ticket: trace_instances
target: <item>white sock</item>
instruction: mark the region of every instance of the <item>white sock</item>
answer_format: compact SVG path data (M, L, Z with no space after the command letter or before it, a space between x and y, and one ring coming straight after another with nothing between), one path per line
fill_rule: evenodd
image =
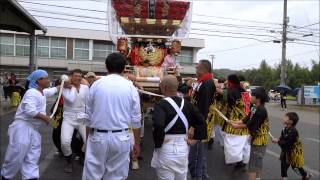
M262 178L256 178L256 180L260 180Z

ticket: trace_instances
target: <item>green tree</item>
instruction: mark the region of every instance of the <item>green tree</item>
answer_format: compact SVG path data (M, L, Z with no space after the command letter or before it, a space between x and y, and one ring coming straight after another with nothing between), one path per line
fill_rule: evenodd
M267 60L262 60L260 64L259 68L254 68L240 71L236 72L224 69L220 71L217 71L217 74L222 74L226 76L232 73L236 73L245 77L247 81L249 81L251 85L258 86L262 86L268 90L276 88L280 83L281 64L277 64L271 67L266 61ZM312 65L311 69L306 67L302 67L299 63L293 64L289 59L287 62L287 72L286 84L292 88L297 88L303 85L314 85L320 82L319 77L320 79L320 67L319 62L312 60Z
M266 60L262 60L260 64L259 68L256 68L240 71L239 74L243 75L250 83L252 85L265 87L267 89L273 89L277 87L280 83L281 65L277 64L273 67L267 64ZM298 63L294 64L289 60L287 61L286 70L287 68L286 75L287 73L286 83L289 87L294 88L300 87L303 85L317 84L320 80L319 81L320 71L320 67L319 62L312 60L312 67L310 71L307 67L301 67Z
M312 61L312 66L310 74L310 77L313 84L316 84L320 82L320 66L319 61L317 62L313 60Z

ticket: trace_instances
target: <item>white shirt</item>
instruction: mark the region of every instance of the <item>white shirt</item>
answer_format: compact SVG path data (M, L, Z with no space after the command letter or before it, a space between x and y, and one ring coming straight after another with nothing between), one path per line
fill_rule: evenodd
M81 84L80 85L79 92L76 91L78 90L74 87L73 87L70 89L64 88L62 94L64 98L64 114L65 112L76 113L85 112L86 101L89 91L89 87L85 85Z
M15 121L21 120L29 123L36 129L37 129L45 123L41 120L34 118L34 116L35 116L39 113L46 115L46 97L48 97L52 96L57 93L57 89L55 86L54 88L50 88L46 89L43 90L43 94L39 91L38 90L33 88L28 90L23 97L23 98L16 112L15 117Z
M131 126L134 128L141 128L141 117L140 100L139 95L137 90L134 86L132 82L119 75L114 74L110 74L110 75L103 77L95 82L90 88L89 93L87 104L87 110L89 118L88 126L92 128L104 130L120 130L128 128Z

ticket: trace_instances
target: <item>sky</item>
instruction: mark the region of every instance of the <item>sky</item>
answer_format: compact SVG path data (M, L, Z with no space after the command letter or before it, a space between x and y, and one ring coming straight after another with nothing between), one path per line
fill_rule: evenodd
M265 59L269 64L273 66L281 62L281 43L273 43L272 40L280 40L281 36L283 16L283 0L253 0L249 1L239 0L235 1L227 0L194 0L192 10L192 20L189 38L199 38L205 40L205 48L201 49L198 54L198 59L211 59L209 55L214 55L213 65L215 69L227 68L237 70L254 68L258 67L262 59ZM107 24L107 13L102 11L107 11L107 0L70 0L66 1L60 0L53 1L43 0L19 0L20 3L45 26L52 26L104 30L108 29ZM311 67L311 58L319 63L319 1L315 0L288 0L288 5L289 29L288 38L295 40L287 42L287 59L306 67ZM76 8L90 9L100 11L87 11L83 10L59 7L52 7L39 4L52 4L62 6L68 6ZM82 16L88 16L98 18L94 19L61 15L61 13L67 13ZM71 19L79 21L85 21L96 22L96 24L61 20L62 19ZM311 24L315 25L297 29L294 27L302 27ZM307 34L313 34L313 36L302 37ZM60 19L50 19L47 17L62 18ZM234 36L232 37L220 37L222 36ZM248 39L244 37L253 38Z

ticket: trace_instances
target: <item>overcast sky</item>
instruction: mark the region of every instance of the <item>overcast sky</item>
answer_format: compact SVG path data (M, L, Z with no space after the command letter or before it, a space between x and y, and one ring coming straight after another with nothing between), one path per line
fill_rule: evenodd
M193 3L193 12L190 37L205 39L205 48L199 51L198 56L199 59L206 58L208 59L210 54L215 54L214 64L214 68L246 69L258 66L263 58L270 64L273 65L280 62L281 58L281 44L274 43L270 42L275 39L281 39L281 26L283 14L283 0L277 0L260 1L256 0L246 1L240 0L236 1L224 0L195 0ZM288 33L288 38L294 38L298 39L287 44L287 57L295 63L310 67L311 63L311 59L319 61L319 1L315 0L288 0L289 31L297 34ZM50 4L106 11L107 7L107 0L94 0L70 1L24 0L19 2L33 15L42 23L47 26L54 26L106 30L106 13L55 7L26 3L26 1L31 2ZM39 10L97 17L105 20L88 19L59 15L52 13L39 12ZM84 21L96 22L101 24L91 24L44 18L38 16L46 16ZM304 28L294 29L294 25L300 27L315 23L315 25ZM236 36L242 38L219 37L214 35L225 36ZM199 21L211 23L215 25L202 24L198 24ZM303 37L303 34L314 34L313 36ZM240 39L246 37L257 39ZM311 45L296 44L298 43L313 44ZM249 22L240 20L251 20ZM272 29L276 32L271 33ZM250 36L243 34L251 34Z

